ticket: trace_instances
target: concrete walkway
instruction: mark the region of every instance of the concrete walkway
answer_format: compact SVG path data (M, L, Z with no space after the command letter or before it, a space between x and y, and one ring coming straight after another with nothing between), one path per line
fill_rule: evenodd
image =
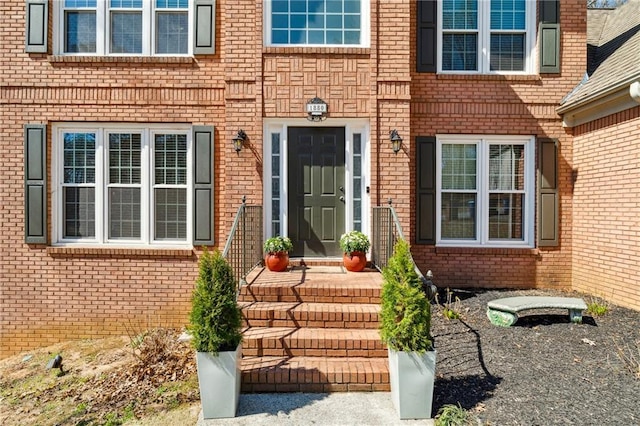
M265 394L241 394L236 418L203 420L201 411L197 426L230 425L264 426L337 425L343 426L356 425L422 425L433 426L433 420L400 420L393 406L390 392L348 392L343 393L287 393Z

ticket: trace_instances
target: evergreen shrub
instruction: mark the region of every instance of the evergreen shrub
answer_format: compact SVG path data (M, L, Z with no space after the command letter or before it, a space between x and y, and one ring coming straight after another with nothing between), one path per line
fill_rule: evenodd
M205 250L199 259L199 273L192 298L192 309L190 315L190 330L193 344L197 352L210 352L216 354L221 351L235 351L242 338L241 332L242 322L241 311L236 300L236 287L233 272L231 267L218 250L212 253Z
M422 289L422 283L415 269L410 253L410 246L405 240L399 240L394 247L394 253L388 262L388 266L383 269L383 277L384 281L381 297L381 325L380 334L383 341L388 347L396 351L423 353L433 349L433 343L430 331L431 314L430 303Z

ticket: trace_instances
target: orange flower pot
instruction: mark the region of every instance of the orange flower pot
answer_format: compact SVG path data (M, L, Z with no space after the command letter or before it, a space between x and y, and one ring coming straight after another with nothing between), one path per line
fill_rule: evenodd
M359 272L363 271L366 266L367 260L365 252L352 252L349 256L347 253L343 254L343 262L345 267L348 271L355 272Z
M267 254L265 258L265 263L269 270L275 272L281 272L286 270L288 266L289 262L289 256L287 252L278 252L280 253Z

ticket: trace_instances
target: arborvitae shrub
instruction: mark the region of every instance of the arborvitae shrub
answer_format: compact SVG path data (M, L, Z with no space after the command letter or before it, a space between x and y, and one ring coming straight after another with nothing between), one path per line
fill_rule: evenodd
M430 310L430 303L422 290L422 284L416 271L410 255L410 246L405 240L399 240L394 247L394 254L390 259L387 267L383 269L384 282L381 297L381 325L380 334L383 341L388 347L396 351L415 352L421 353L433 349L433 344L430 332L431 315Z
M236 300L236 288L232 269L228 263L217 250L212 253L205 250L199 261L199 275L196 281L192 301L192 310L190 314L190 329L193 339L193 345L197 351L217 353L221 351L234 351L242 339L241 332L242 318L240 309Z

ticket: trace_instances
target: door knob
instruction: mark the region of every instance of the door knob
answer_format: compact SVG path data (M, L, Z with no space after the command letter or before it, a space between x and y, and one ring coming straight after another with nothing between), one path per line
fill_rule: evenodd
M340 201L344 202L345 201L344 196L340 196L339 199Z

